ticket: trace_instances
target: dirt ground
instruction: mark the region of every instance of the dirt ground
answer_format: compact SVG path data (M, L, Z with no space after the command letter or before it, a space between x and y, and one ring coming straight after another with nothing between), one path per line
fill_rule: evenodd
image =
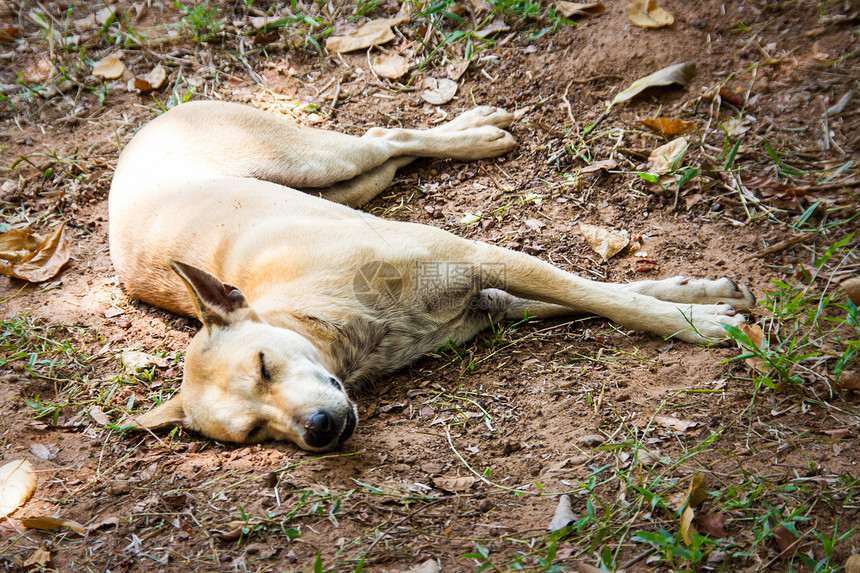
M180 385L183 352L199 323L129 299L118 283L108 252L107 197L116 158L138 128L179 100L211 98L242 102L312 125L358 134L375 125L429 127L477 104L516 109L517 150L501 158L470 163L424 159L401 171L393 187L365 207L379 216L441 227L461 235L530 253L586 277L618 282L678 275L733 278L767 301L774 281L802 281L807 269L817 271L809 289L818 293L858 274L857 239L849 239L847 255L815 266L828 247L857 231L857 159L860 146L860 9L856 2L660 2L675 18L673 25L651 30L630 24L626 1L608 0L605 11L532 38L548 21L503 13L509 27L474 54L453 101L436 106L420 98L425 78L447 78L445 63L466 57L462 39L440 47L422 68L433 26L456 21L413 17L383 49L408 58L411 72L399 83L373 74L368 60L381 52L319 53L297 25L258 35L253 20L268 11L314 14L344 34L361 22L349 4L192 3L223 25L206 42L177 4L158 0L124 4L118 21L92 26L79 21L106 8L103 2L20 2L0 5L0 93L0 223L48 233L64 220L72 258L60 275L38 285L0 276L0 416L3 463L27 457L39 479L33 498L0 524L0 564L7 569L98 571L474 571L549 571L806 570L797 553L826 562L830 572L860 550L860 533L851 533L830 550L820 536L833 540L858 525L858 393L832 390L833 361L798 363L805 390L760 387L735 345L705 348L620 329L607 321L585 318L509 324L462 347L443 349L358 394L360 428L338 451L324 456L272 441L252 446L219 443L188 432L145 434L115 430L127 413L145 411ZM688 183L663 190L643 178L650 152L670 139L644 127L640 118L675 117L694 124L685 163L701 172ZM721 529L696 521L712 538L695 560L682 552L678 509L694 473L706 476L709 499L698 513L718 519ZM690 85L652 88L604 114L611 99L637 79L681 61L697 64ZM578 229L581 222L630 233L635 243L606 262L595 252ZM563 493L569 494L576 525L561 537L546 531ZM113 54L127 67L122 79L103 81L93 77L91 63ZM127 84L159 64L168 72L164 87L143 95ZM26 529L22 519L61 516L82 528ZM128 350L159 358L136 370L119 359ZM395 16L400 6L391 1L368 13L371 19ZM766 326L774 314L764 304L749 320ZM807 238L763 254L806 229ZM586 165L611 158L615 167L591 170ZM855 99L828 114L850 90ZM662 544L636 534L670 535ZM478 9L458 11L468 25ZM733 163L722 163L741 137Z

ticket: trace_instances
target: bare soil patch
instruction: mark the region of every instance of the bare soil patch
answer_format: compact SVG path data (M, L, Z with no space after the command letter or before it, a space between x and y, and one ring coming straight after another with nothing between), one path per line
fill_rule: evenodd
M606 11L534 38L551 20L521 17L522 3L496 5L508 27L491 41L444 36L482 21L471 4L444 8L467 23L429 13L399 27L394 41L372 51L339 55L316 51L328 26L343 34L362 21L353 4L241 2L113 4L113 19L86 23L107 6L101 2L10 2L0 8L0 224L47 232L65 220L73 258L58 277L38 285L0 276L0 430L0 463L27 457L38 471L36 496L0 524L0 564L17 571L43 547L51 559L31 568L60 571L299 571L330 570L406 571L423 563L426 571L575 570L580 562L612 571L798 571L814 560L831 572L860 548L858 525L858 395L838 383L860 367L847 350L858 344L839 283L858 274L857 217L860 74L860 20L853 2L661 2L676 17L673 26L646 30L630 24L626 2L611 0ZM214 98L247 103L307 124L360 134L372 126L429 127L475 105L494 105L523 112L511 129L520 146L505 158L471 163L422 160L403 170L392 188L365 208L387 218L423 223L527 252L587 277L618 282L675 276L728 277L751 286L763 304L750 318L770 333L775 360L785 356L786 371L751 369L734 345L704 348L625 331L603 320L577 319L503 325L467 346L443 349L359 394L360 429L339 451L320 457L277 442L246 446L216 443L186 432L143 434L115 430L128 412L144 411L179 387L183 352L198 323L129 299L116 280L107 249L107 195L117 156L138 128L165 109L186 99ZM671 139L646 129L640 118L675 117L695 124L677 177L698 170L682 187L646 182L649 152ZM667 65L695 61L697 72L690 85L653 88L605 114L608 102L629 84ZM435 107L419 97L425 77L447 78L445 64L469 58L469 40L474 54L453 102ZM604 262L577 231L579 222L628 231L637 244ZM684 494L696 473L707 477L707 500L695 509L701 541L688 544L680 536ZM381 53L404 55L412 67L400 84L375 75L368 59ZM565 492L576 515L574 526L549 538L546 529ZM87 531L25 529L22 518L58 516L80 523ZM166 86L143 95L127 84L160 64L168 72ZM94 78L91 63L118 55L127 71L115 81ZM309 18L260 32L252 19L289 11ZM166 363L133 370L119 359L125 350L166 358ZM400 7L391 1L368 11L369 18L393 17ZM786 342L803 338L815 356L793 351ZM583 171L591 162L615 159L610 170ZM851 91L855 99L828 114Z

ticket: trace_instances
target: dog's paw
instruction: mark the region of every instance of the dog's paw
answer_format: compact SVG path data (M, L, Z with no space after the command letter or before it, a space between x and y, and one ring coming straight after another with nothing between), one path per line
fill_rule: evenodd
M746 323L746 318L731 305L723 303L721 304L697 304L678 308L682 315L687 327L674 334L675 337L685 341L700 344L711 344L727 339L727 330L721 325L726 324L741 329Z
M644 281L640 283L631 283L635 290L665 301L702 304L709 305L724 303L731 305L735 310L747 311L756 305L756 298L747 287L738 285L729 278L715 279L695 279L679 276L667 279L655 281Z
M484 126L491 126L504 129L510 126L513 120L513 114L503 109L490 106L479 106L463 113L449 122L437 128L441 131L451 132L452 131L461 131Z

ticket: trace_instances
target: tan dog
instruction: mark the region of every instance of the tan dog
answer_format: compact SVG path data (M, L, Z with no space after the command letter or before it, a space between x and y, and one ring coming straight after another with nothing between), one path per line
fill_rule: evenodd
M513 150L516 141L505 131L513 117L502 109L479 107L428 131L373 128L361 138L301 127L245 106L214 102L185 103L154 120L136 135L120 157L110 194L110 242L113 264L130 295L172 311L199 317L204 326L188 348L180 393L136 420L147 428L179 424L220 440L251 443L269 439L290 440L308 450L327 451L351 436L356 426L355 408L345 391L404 366L451 341L467 341L494 321L577 313L599 314L627 327L698 343L725 338L721 322L740 327L745 319L735 311L749 309L755 302L750 292L729 281L676 278L619 285L593 282L563 271L532 256L465 239L429 226L383 220L351 208L367 202L390 184L396 170L418 157L445 157L466 160L497 156Z

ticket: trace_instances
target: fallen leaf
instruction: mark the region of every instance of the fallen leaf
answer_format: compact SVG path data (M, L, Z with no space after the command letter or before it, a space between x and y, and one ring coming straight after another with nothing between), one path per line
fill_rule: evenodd
M696 518L695 522L700 531L716 539L726 538L728 534L725 529L725 516L721 513L710 513L703 516Z
M165 69L160 65L158 65L148 73L134 78L134 87L142 93L146 93L161 88L165 83L167 75Z
M613 159L607 159L609 160L604 160L592 162L591 164L579 170L579 173L585 174L602 170L608 170L613 169L617 166L617 162Z
M456 62L449 63L446 67L446 72L450 80L457 82L462 77L467 70L470 64L471 60L465 60L460 62Z
M686 497L688 502L687 505L693 507L700 505L707 498L706 483L706 478L701 474L697 473L692 476L688 489Z
M600 435L587 435L581 437L577 439L577 442L587 447L595 447L600 445L605 442L605 437Z
M168 358L162 358L140 351L125 351L120 354L120 359L123 365L127 369L134 370L145 369L153 367L166 368L169 364Z
M555 3L558 13L567 18L574 16L583 15L587 16L598 15L606 11L606 7L602 2L590 3L574 3L560 0Z
M679 432L684 432L698 425L698 422L687 420L683 420L668 416L662 416L658 415L653 417L654 423L655 423L661 426L667 427Z
M39 518L34 518L22 519L21 522L23 526L30 529L47 530L53 530L67 527L82 536L86 535L86 529L80 524L74 521L68 520L62 518L48 517L41 517Z
M845 564L845 573L860 573L860 554L854 554L849 556Z
M506 24L502 18L498 17L481 29L471 33L474 35L482 38L486 38L497 33L510 30L510 27Z
M660 462L659 452L656 454L643 448L639 448L636 453L637 461L646 466L653 466Z
M764 337L762 329L757 324L744 324L741 329L750 339L757 348L762 348ZM745 359L745 363L755 372L763 373L765 368L764 366L765 362L764 359L758 356L755 356Z
M31 453L35 456L39 458L44 460L48 460L53 459L56 455L51 449L44 445L36 443L32 443L29 448Z
M0 26L0 42L11 42L15 40L18 35L19 30L19 26Z
M364 24L350 34L342 36L331 36L326 41L326 49L333 52L344 53L367 48L372 46L384 44L394 39L395 36L391 28L410 19L409 15L401 13L394 18L371 21Z
M40 546L23 562L22 566L24 570L28 570L45 567L50 563L51 557L51 553L44 546Z
M552 519L547 527L547 531L557 531L566 527L580 518L573 512L571 501L569 495L561 495Z
M112 7L106 6L98 11L94 16L95 21L101 26L105 26L112 18L116 18Z
M114 56L109 56L96 63L93 67L92 74L97 77L101 77L105 79L116 79L121 77L125 71L125 67L121 60Z
M687 210L691 209L694 206L700 202L705 197L701 194L695 193L696 194L687 195L684 197Z
M13 512L29 500L35 490L36 484L36 476L29 461L24 459L9 462L0 468L0 517L5 517Z
M467 213L462 219L461 217L460 223L465 225L474 223L481 220L483 217L483 213L477 212L479 213Z
M657 28L671 25L674 21L673 15L658 6L654 0L630 0L628 3L628 15L631 22L635 25L648 28Z
M410 568L406 573L440 573L441 569L440 563L435 559L431 558L417 565Z
M11 229L0 236L0 274L32 282L41 282L54 277L70 258L69 245L63 233L65 226L63 222L46 240L29 229Z
M615 96L610 105L610 108L616 104L629 100L644 90L653 87L677 84L684 86L688 85L691 80L695 75L695 63L681 63L664 68L645 77L635 81L627 88Z
M22 81L26 84L39 84L44 83L54 75L55 71L53 63L48 58L41 58L32 63L24 69L21 75Z
M694 130L696 126L694 122L689 122L678 119L666 118L649 118L639 120L648 128L662 135L669 137L675 137L689 132Z
M849 390L860 391L860 372L845 372L843 371L837 383L838 387L844 390Z
M73 20L72 24L75 29L79 31L85 31L89 30L94 29L97 25L96 19L94 14L91 14L83 18Z
M860 277L852 277L841 282L840 286L845 290L848 297L855 306L860 306Z
M442 105L451 101L454 97L459 86L456 81L446 78L440 79L430 78L426 78L424 85L425 89L421 93L421 98L425 101L433 105Z
M380 76L389 79L397 79L405 75L409 69L409 64L405 57L394 54L392 55L381 55L377 56L373 59L371 64L374 72Z
M651 166L650 170L655 173L665 173L676 169L680 166L689 144L684 137L679 137L653 150L650 155L649 159Z
M693 508L688 505L684 510L681 516L680 523L680 529L683 539L688 546L693 542L693 539L698 533L692 523L695 516Z
M475 483L476 479L474 476L460 476L447 477L442 476L438 477L435 477L431 480L434 486L442 490L454 493L466 491Z
M118 527L120 523L120 518L113 516L109 516L100 521L96 524L90 525L88 529L92 531L110 527Z
M843 429L826 430L822 430L822 434L823 433L834 439L842 439L847 437L851 435L851 428L841 428Z
M798 542L796 535L783 525L781 525L773 529L772 533L776 539L780 550L780 557L785 560L792 556L797 548Z
M638 273L645 273L650 272L658 268L658 264L655 260L647 258L643 258L634 262L634 271Z
M578 563L576 566L578 573L604 573L604 570L601 569L592 565L583 563Z
M579 230L586 239L591 247L606 261L626 247L629 242L629 234L625 231L616 231L598 226L580 223Z
M98 405L92 405L88 411L91 418L97 423L102 426L108 426L111 422L109 418Z
M530 218L525 221L525 226L529 229L539 231L547 225L545 223L537 219Z

